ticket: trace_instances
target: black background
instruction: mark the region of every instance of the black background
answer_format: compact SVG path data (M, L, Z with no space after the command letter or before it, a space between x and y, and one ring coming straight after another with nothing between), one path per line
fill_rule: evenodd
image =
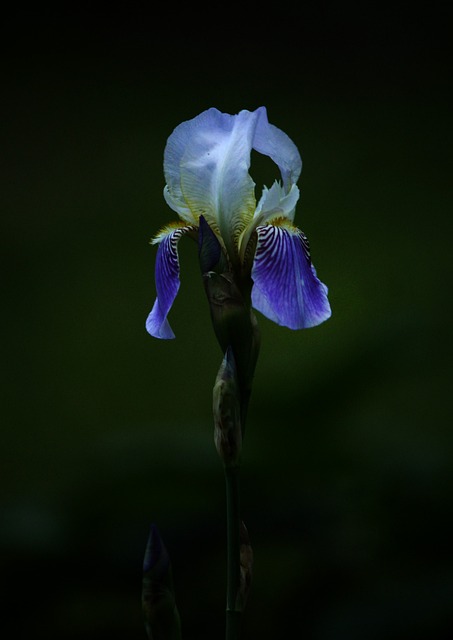
M154 299L154 249L147 243L158 228L175 217L163 200L162 156L167 137L176 125L212 106L229 113L266 105L270 122L284 130L299 147L304 163L296 222L308 235L318 275L329 287L333 318L316 329L292 333L259 316L262 340L242 461L242 510L255 552L254 581L244 620L244 638L304 637L314 640L377 639L444 640L453 635L451 371L451 121L448 17L431 4L418 10L402 5L357 7L318 5L307 8L298 4L279 6L163 7L140 5L114 10L20 9L3 14L1 45L2 251L3 265L3 417L1 430L0 541L4 636L14 638L145 638L140 606L142 560L150 523L157 523L172 559L184 639L223 637L225 590L225 515L223 473L212 442L211 392L221 355L213 335L192 243L180 243L182 288L169 317L177 339L166 343L148 337L143 325ZM251 173L259 190L267 173L252 161Z

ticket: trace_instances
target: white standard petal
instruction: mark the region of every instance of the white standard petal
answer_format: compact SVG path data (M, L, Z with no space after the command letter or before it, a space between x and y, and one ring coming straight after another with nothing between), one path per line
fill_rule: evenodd
M234 254L237 237L247 222L252 218L256 205L253 181L249 175L250 157L255 130L261 110L253 112L244 110L235 116L223 113L212 107L193 119L183 123L176 128L168 140L164 154L164 171L168 189L167 201L173 208L177 206L189 208L195 223L202 214L209 223L218 227L230 255Z
M299 189L296 184L292 185L288 193L284 189L281 184L276 181L269 190L264 186L262 196L258 204L253 218L244 231L240 239L240 255L243 260L251 236L258 226L264 225L269 221L276 218L284 218L291 222L294 220L295 208L300 194Z
M287 193L280 183L274 182L270 190L264 187L263 192L254 215L254 220L255 226L262 224L276 217L282 217L286 218L292 222L294 218L296 205L300 194L299 189L296 184L292 184L290 189Z
M280 170L282 177L284 187L287 192L291 189L291 185L297 182L302 169L302 161L297 147L287 134L275 126L268 122L266 109L262 107L255 112L259 115L255 131L252 145L254 149L260 153L269 157L276 163Z
M163 192L164 198L169 207L179 214L181 219L191 224L196 224L197 222L188 206L180 199L170 192L167 185L166 185Z

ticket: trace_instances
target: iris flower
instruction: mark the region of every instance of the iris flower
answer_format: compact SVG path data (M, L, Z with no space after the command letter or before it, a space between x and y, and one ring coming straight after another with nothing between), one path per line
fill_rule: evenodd
M330 317L331 313L326 287L318 278L311 260L306 236L294 223L295 210L299 197L298 180L303 166L296 144L281 130L269 123L265 106L253 111L243 110L234 116L212 108L176 127L168 139L164 153L165 201L178 214L179 219L160 230L151 242L158 245L155 272L157 297L146 322L147 331L154 337L168 339L175 337L167 318L180 286L178 243L183 236L200 237L208 230L219 247L223 263L238 285L249 292L252 307L277 324L294 330L316 326ZM281 179L268 188L264 186L258 202L255 195L255 184L249 172L252 150L270 158L278 168ZM243 283L248 281L250 286L244 288Z

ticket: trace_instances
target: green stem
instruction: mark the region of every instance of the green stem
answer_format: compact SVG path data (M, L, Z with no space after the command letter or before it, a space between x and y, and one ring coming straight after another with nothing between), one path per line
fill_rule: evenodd
M239 465L225 465L226 492L227 528L227 593L226 616L226 640L239 640L240 634L241 610L237 608L237 598L240 585L240 506L239 475Z

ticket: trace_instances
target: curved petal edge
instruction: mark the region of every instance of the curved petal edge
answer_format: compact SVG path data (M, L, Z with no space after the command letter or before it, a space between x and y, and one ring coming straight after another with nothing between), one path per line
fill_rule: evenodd
M168 314L177 295L180 285L179 275L180 271L178 251L177 247L179 239L193 227L181 227L175 228L169 227L160 232L157 240L159 244L156 258L155 279L157 296L153 307L146 320L146 329L151 336L163 339L173 339L175 336L167 319Z
M252 290L252 303L254 308L276 323L294 329L310 328L320 324L331 316L331 310L327 295L328 289L318 278L310 257L308 242L303 232L291 225L277 224L257 227L258 241L251 275L254 283Z

